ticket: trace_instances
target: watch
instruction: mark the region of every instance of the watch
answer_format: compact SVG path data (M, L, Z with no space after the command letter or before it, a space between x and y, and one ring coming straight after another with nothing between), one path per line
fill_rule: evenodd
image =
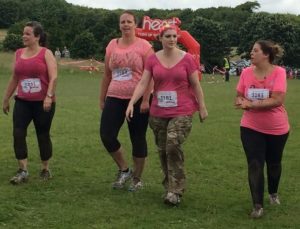
M49 93L47 93L47 97L52 98L53 98L53 94Z

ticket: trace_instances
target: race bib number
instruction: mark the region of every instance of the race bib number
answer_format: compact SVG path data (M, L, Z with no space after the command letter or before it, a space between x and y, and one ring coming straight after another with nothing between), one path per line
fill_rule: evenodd
M261 89L249 88L247 94L247 98L253 101L256 100L260 100L264 99L269 98L269 89Z
M132 72L130 68L117 68L119 69L114 69L112 72L112 79L118 81L126 81L132 79Z
M177 92L175 91L160 91L157 93L158 105L160 107L177 107Z
M25 93L36 93L41 91L42 90L41 86L41 82L39 78L27 78L29 79L25 79L21 81L22 92L23 91Z

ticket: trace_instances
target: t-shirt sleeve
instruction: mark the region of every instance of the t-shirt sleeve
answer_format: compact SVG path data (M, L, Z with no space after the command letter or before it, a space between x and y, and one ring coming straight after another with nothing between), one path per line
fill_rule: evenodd
M153 54L149 56L146 61L145 66L145 70L148 70L151 74L152 76L153 71L152 73L155 58L155 54Z
M187 53L186 52L187 57L188 65L187 71L189 76L195 72L196 70L200 70L199 69L195 60L191 54Z
M147 54L152 47L152 45L146 40L142 39L142 48L145 56Z
M238 93L244 94L245 90L245 88L244 79L248 71L247 67L246 69L243 70L240 76L236 89Z
M112 39L109 43L106 48L106 55L110 55L112 52L114 48L117 43L116 40L118 39Z
M284 68L278 67L277 71L276 69L276 74L274 82L273 89L272 91L277 92L284 92L284 94L287 90L286 76L286 72Z

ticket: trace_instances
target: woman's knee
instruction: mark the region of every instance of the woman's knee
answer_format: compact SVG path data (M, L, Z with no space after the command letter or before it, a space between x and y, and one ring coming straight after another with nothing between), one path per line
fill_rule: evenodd
M14 138L18 140L20 139L22 140L26 138L27 132L25 129L15 128L14 127L13 134Z
M117 151L121 146L121 145L117 139L116 138L101 132L100 133L100 137L103 144L107 151L110 153Z
M264 163L262 163L257 160L252 160L248 162L248 167L249 171L257 173L259 173L263 172L264 167Z
M27 150L26 137L27 133L26 130L22 129L17 129L17 128L13 130L14 143L14 147L15 155L18 160L21 160L27 158Z
M184 157L183 152L180 145L178 144L167 144L166 150L167 154L167 157L172 161L184 161Z

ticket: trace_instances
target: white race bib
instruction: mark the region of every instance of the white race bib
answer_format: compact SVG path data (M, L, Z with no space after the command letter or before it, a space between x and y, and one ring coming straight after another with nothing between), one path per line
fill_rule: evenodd
M158 106L161 107L177 107L177 92L175 91L159 91L158 93L157 91Z
M41 82L39 78L28 78L21 81L22 92L23 91L25 93L36 93L41 91L42 90L41 86Z
M114 69L112 72L112 79L118 81L126 81L132 79L132 72L131 68L117 68L119 69Z
M247 98L253 101L256 100L260 100L264 99L269 98L269 89L263 89L249 88L247 92Z

